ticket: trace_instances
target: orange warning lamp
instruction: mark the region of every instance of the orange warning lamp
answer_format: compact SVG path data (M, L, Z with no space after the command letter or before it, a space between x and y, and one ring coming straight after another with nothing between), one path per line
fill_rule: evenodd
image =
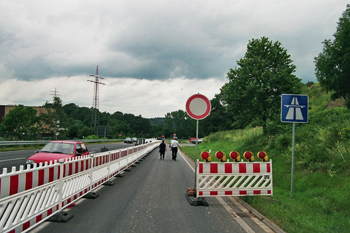
M215 154L216 158L221 162L226 162L226 154L222 151L217 151Z
M268 161L268 156L266 152L262 151L261 151L257 153L257 157L263 162L264 161Z
M246 153L245 151L243 155L244 157L244 158L250 162L253 162L254 160L254 154L252 152L248 151L246 151Z
M211 162L211 156L210 152L204 151L201 153L201 158L206 162Z
M231 151L229 155L232 160L236 162L239 162L240 160L240 156L239 152L235 151Z

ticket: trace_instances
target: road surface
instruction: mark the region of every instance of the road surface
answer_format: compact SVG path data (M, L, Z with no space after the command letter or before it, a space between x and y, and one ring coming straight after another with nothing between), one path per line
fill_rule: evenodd
M74 217L66 223L46 222L29 232L54 233L68 232L72 233L121 232L165 232L169 233L190 232L233 232L237 233L254 232L274 232L262 222L250 214L235 198L222 197L214 197L204 198L210 206L194 206L189 204L186 197L186 189L194 186L194 164L189 161L186 156L179 153L176 161L171 160L171 151L167 150L165 159L161 161L158 150L154 150L139 164L129 172L125 172L123 178L114 178L114 186L103 186L94 192L100 195L95 199L80 199L75 206L66 211Z

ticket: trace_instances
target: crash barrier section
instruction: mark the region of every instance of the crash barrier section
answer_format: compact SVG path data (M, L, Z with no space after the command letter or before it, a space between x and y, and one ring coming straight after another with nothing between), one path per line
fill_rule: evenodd
M234 162L211 162L211 157L210 152L202 152L201 156L206 162L200 162L197 159L196 183L197 187L196 192L197 197L226 196L245 196L264 195L273 196L273 185L272 160L268 161L266 152L259 152L257 156L262 161L266 161L268 162L248 162L250 161L254 161L254 157L253 153L248 151L244 153L244 157L247 161L241 160L238 152L234 151L230 153L230 155ZM224 152L219 151L215 154L219 161L226 161L226 156Z
M17 172L14 167L9 174L5 168L0 176L0 232L9 232L14 233L27 231L56 214L61 213L63 209L72 204L88 193L92 194L94 189L107 182L113 177L119 174L139 161L158 146L158 142L148 143L131 148L98 153L87 156L74 158L72 160L41 164L32 168L23 169L23 165Z

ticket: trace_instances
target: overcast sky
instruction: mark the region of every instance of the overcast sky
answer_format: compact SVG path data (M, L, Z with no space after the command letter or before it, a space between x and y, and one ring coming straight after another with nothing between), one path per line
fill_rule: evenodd
M200 93L212 99L227 81L226 74L237 66L236 61L244 57L249 39L267 37L273 41L279 41L288 52L297 67L296 75L304 81L316 81L314 59L322 51L324 39L332 39L338 22L348 3L346 0L185 0L103 0L99 1L85 0L62 0L58 1L34 0L0 0L0 105L21 104L28 106L41 106L47 101L52 101L55 88L63 104L74 103L82 107L91 107L93 103L94 84L87 81L95 79L89 74L95 74L97 64L105 85L99 85L99 111L112 113L118 111L140 115L146 118L157 117L164 117L166 113L179 110L184 110L187 99L194 94Z

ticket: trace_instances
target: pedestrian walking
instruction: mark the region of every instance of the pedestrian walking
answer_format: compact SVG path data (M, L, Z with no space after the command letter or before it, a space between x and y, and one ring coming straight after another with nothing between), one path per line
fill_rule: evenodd
M166 146L164 138L163 137L161 144L159 146L160 159L163 159L164 161L164 157L166 150Z
M175 136L171 142L172 158L172 159L176 161L177 153L179 145L179 144L176 137Z

